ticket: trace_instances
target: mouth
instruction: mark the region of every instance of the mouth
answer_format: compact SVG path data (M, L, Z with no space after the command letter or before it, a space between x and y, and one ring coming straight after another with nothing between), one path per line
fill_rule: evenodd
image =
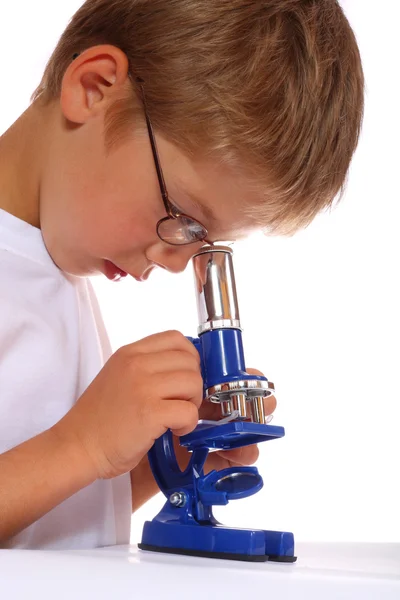
M105 267L104 269L104 273L107 278L112 281L119 281L126 277L128 274L113 263L111 261L105 260L104 263Z
M110 280L115 282L120 281L126 277L129 273L123 270L109 260L104 260L104 273L106 277ZM147 267L141 275L130 274L137 282L142 282L147 280L151 272L155 267L155 265L151 265L153 266Z

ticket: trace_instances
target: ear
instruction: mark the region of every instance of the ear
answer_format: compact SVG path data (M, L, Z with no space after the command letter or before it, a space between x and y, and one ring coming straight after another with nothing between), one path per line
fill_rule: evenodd
M88 119L101 113L108 107L111 101L116 98L127 84L129 73L129 66L127 56L117 47L110 45L99 45L87 49L75 58L71 55L71 63L64 74L61 91L60 102L62 111L67 120L77 124L85 123Z

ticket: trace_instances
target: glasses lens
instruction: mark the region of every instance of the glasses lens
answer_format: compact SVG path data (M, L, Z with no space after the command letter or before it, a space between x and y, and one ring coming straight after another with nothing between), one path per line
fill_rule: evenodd
M202 241L206 238L208 233L205 227L197 221L184 215L181 215L175 219L171 218L166 218L159 222L157 231L160 238L167 243L174 245L184 245Z

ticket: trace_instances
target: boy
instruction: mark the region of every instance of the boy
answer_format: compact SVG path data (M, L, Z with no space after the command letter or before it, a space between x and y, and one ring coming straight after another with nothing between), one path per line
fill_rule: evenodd
M178 436L193 430L200 416L210 416L210 406L202 406L202 386L197 352L178 331L158 334L122 348L112 358L88 276L102 273L112 280L130 275L144 281L156 265L178 273L205 242L237 239L256 229L287 234L307 225L341 190L358 137L363 109L363 76L355 38L336 0L87 0L69 24L48 64L31 106L0 139L0 544L4 547L37 548L88 548L129 542L130 514L157 491L145 455L155 440L169 428ZM211 455L207 468L223 468L228 463L249 464L257 458L257 448L248 448ZM269 399L265 412L273 412L275 400Z

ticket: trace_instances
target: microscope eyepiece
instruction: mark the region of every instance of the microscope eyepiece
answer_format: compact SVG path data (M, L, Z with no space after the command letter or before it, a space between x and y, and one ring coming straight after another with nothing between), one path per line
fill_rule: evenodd
M241 329L233 265L231 248L223 246L204 246L193 258L193 263L195 279L195 284L199 324L198 331L199 335L207 331L226 328Z

